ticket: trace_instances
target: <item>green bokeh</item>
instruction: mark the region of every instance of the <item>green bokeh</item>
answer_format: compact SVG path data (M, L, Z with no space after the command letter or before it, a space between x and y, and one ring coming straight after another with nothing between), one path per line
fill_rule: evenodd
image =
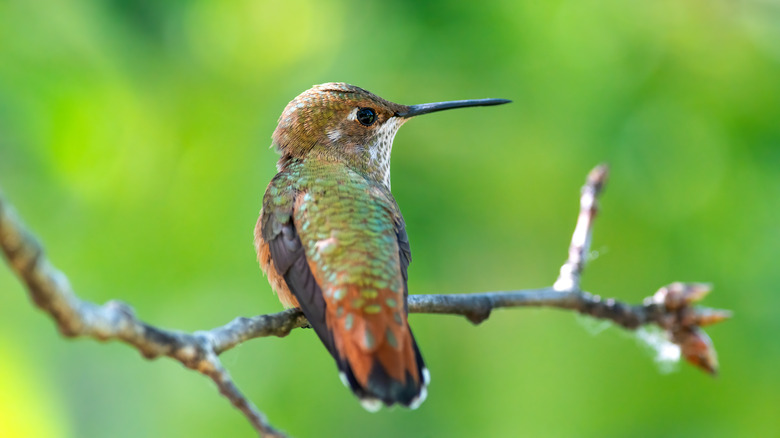
M780 328L777 260L780 241L780 5L777 1L600 0L463 2L174 1L0 0L0 187L47 246L50 258L67 273L80 296L100 303L117 298L132 304L141 318L159 326L189 330L212 328L238 316L272 312L281 309L256 263L251 237L263 190L275 171L276 154L267 148L279 114L289 100L314 83L344 80L405 104L487 96L514 99L510 106L453 111L419 118L400 129L393 157L393 190L405 216L414 256L409 275L411 293L470 292L551 285L564 258L576 215L578 190L589 168L602 161L612 164L612 176L596 226L593 248L599 255L588 265L583 285L592 292L636 302L672 280L711 281L716 287L706 304L736 311L734 320L709 329L720 354L722 374L715 380L684 364L665 375L632 336L613 327L596 335L569 312L532 309L499 311L478 328L455 316L412 315L411 321L433 376L428 400L418 411L365 412L337 378L334 364L311 331L297 330L287 338L254 340L222 356L241 388L277 426L296 436L452 437L493 436L771 436L780 433ZM206 379L167 359L149 362L124 344L62 339L48 317L35 310L15 277L0 267L0 417L0 435L83 437L191 436L252 436L251 428Z

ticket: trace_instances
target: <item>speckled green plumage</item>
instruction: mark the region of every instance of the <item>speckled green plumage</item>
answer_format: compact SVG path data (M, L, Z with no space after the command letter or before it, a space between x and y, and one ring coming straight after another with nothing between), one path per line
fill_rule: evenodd
M385 185L357 171L344 162L318 158L290 160L273 180L266 191L261 219L263 238L288 249L277 249L278 263L283 259L297 259L294 254L301 246L309 269L291 268L283 273L291 291L320 336L342 366L361 387L368 387L378 365L383 370L376 376L386 376L399 384L398 390L407 392L407 399L417 393L422 371L418 366L419 356L408 326L405 308L406 280L405 275L410 255L402 218L394 199ZM306 279L310 274L319 291ZM300 247L295 247L296 238Z
M276 223L285 223L294 210L294 221L314 276L324 278L323 293L336 301L345 294L340 289L349 284L360 287L363 301L359 307L367 313L378 313L375 306L387 306L391 302L396 310L403 301L403 280L400 274L396 229L402 219L398 208L391 194L383 185L360 174L340 162L318 159L295 160L274 178L265 195L264 209L276 216ZM399 293L398 297L379 298L378 289L390 289Z

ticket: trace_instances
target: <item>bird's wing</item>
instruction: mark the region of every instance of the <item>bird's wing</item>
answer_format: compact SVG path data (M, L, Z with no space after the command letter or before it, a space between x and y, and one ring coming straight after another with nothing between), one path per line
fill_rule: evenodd
M277 208L265 214L266 220L262 224L262 236L268 244L271 258L276 269L283 277L315 331L336 360L345 380L361 399L378 399L387 404L395 403L414 404L424 389L423 363L408 325L406 312L407 268L411 258L408 239L400 212L388 191L347 172L343 173L304 175L303 181L314 179L319 183L298 188L290 198L277 194Z
M333 337L325 322L325 304L322 292L309 267L302 244L293 221L295 199L300 193L287 180L290 176L280 173L271 181L265 195L263 208L255 231L255 240L261 265L283 303L289 303L301 307L310 324L330 353L335 356L336 352L333 342ZM274 283L280 276L283 280L283 284Z

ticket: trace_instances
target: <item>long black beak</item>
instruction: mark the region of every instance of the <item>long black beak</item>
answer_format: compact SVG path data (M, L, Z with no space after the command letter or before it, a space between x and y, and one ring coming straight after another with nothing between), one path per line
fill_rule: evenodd
M406 111L397 113L395 116L407 118L430 113L449 109L469 107L480 106L489 106L505 104L511 102L511 100L503 99L473 99L471 100L464 100L430 103L408 106Z

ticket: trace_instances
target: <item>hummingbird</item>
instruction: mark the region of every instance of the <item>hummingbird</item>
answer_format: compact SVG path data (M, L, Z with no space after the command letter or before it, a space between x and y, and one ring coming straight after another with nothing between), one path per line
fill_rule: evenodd
M254 241L260 266L282 304L287 308L299 307L336 363L342 382L353 391L367 410L376 411L383 405L399 404L414 409L425 400L430 376L407 320L407 269L411 260L411 250L403 217L390 189L390 156L394 137L400 126L413 117L447 109L505 104L511 101L503 99L460 100L407 106L390 102L361 88L344 83L324 83L303 92L288 104L281 115L272 137L274 147L280 155L277 170L263 197L261 212L254 231Z

